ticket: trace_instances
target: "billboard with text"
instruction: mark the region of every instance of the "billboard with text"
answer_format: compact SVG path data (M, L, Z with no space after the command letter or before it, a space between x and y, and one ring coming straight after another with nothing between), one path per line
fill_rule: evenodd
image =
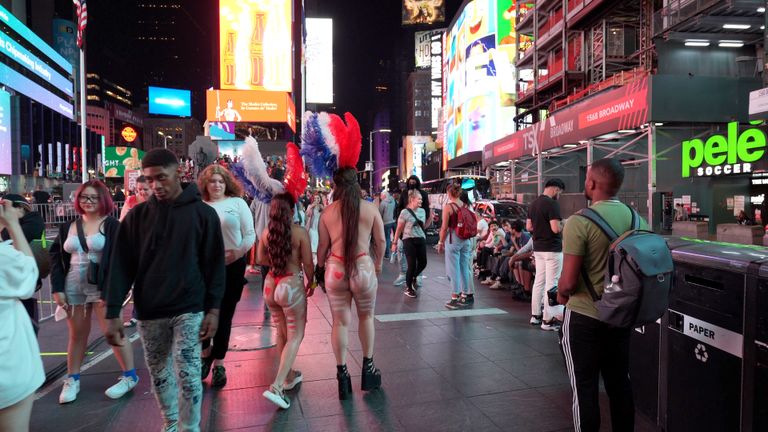
M249 122L282 123L288 124L295 132L296 117L294 104L289 93L249 90L207 90L206 95L206 120L213 122Z
M257 90L292 92L292 0L219 0L220 54L220 89Z
M402 25L428 25L445 21L445 0L403 0L402 13Z
M306 102L311 103L329 104L333 103L333 19L307 18L306 23L307 36L306 41Z

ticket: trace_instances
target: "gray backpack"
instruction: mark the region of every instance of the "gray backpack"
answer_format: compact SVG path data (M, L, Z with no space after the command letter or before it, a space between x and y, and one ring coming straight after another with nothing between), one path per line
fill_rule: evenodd
M581 275L596 305L600 321L614 327L633 328L654 322L666 312L673 281L673 262L671 253L665 240L660 236L650 231L640 230L640 219L635 210L628 206L632 215L631 229L620 236L595 210L587 208L576 213L592 222L601 229L611 242L605 269L605 288L602 298L598 296L583 265Z

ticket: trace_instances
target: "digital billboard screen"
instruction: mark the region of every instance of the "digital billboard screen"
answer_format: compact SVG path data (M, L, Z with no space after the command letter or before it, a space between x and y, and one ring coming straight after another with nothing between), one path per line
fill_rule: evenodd
M10 94L7 91L0 90L0 174L12 175L12 154L11 131L10 98Z
M332 104L333 102L333 19L307 18L306 23L307 36L306 41L306 101L311 103Z
M149 113L154 114L187 117L191 117L191 90L184 90L150 86L148 89L149 95Z
M257 90L292 92L292 0L219 0L220 54L220 89Z
M444 160L452 159L467 153L483 150L484 146L514 132L514 123L516 94L514 61L517 54L515 44L517 36L515 30L515 0L474 0L466 4L446 33L443 56L446 88L444 92L445 117L444 132Z
M209 135L212 140L235 140L235 122L209 122Z
M123 177L126 170L141 170L141 160L144 155L144 151L131 147L110 147L104 147L104 173L105 177Z
M295 132L295 105L288 93L250 90L207 90L206 95L206 120L213 122L248 122L287 123Z
M444 22L445 18L445 0L403 0L402 13L402 25L427 25L435 23Z

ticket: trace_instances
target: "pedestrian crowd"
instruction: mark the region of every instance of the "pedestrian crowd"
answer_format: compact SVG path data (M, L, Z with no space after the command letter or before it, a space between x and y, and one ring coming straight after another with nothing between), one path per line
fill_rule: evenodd
M531 203L525 220L476 213L468 193L459 183L449 185L438 215L417 176L410 176L403 191L385 191L367 198L359 185L355 164L339 162L332 178L333 191L306 189L306 177L296 148L289 144L286 157L266 161L270 201L247 197L241 179L228 168L239 160L212 164L200 172L196 182L183 183L184 170L175 154L163 149L151 150L142 159L142 174L117 219L112 216L115 198L100 180L82 183L73 196L78 218L61 225L47 255L52 290L57 307L56 320L65 320L68 328L67 371L59 397L60 404L75 402L80 391L81 370L94 314L122 372L116 383L105 389L105 396L117 400L133 390L139 381L125 327L138 326L154 393L167 431L199 431L203 383L210 376L210 386L221 387L228 383L225 364L235 312L249 272L261 274L265 310L276 324L279 364L275 378L263 396L283 410L291 407L290 393L305 379L302 372L292 368L305 333L308 299L319 285L327 295L333 320L332 342L340 400L351 397L353 380L347 367L348 335L354 302L363 357L359 388L367 392L381 387L383 377L373 361L375 340L374 314L378 283L384 260L398 261L400 273L394 283L412 301L417 301L428 261L427 233L438 231L437 252L444 255L446 276L450 283L445 308L456 310L474 307L477 280L491 290L509 289L516 298L531 302L530 324L559 332L574 395L573 417L577 429L599 429L598 381L601 373L611 402L611 419L615 429L630 430L634 412L628 374L629 330L611 328L600 322L588 286L602 290L602 270L610 246L597 227L582 217L572 217L564 224L558 201L566 186L560 178L547 180L542 194ZM0 226L3 230L0 254L7 265L0 266L0 305L2 352L14 352L14 359L0 374L0 430L27 430L35 391L45 380L37 342L34 292L40 288L45 261L35 251L36 242L45 241L43 220L22 196L7 194L0 207ZM615 198L623 180L623 167L613 159L597 160L589 169L584 189L593 209L620 233L630 229L630 211ZM132 297L134 306L130 320L122 321L123 308Z

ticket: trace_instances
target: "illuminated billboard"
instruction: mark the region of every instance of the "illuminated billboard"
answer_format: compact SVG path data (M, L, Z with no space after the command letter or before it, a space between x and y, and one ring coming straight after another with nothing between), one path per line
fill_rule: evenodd
M445 0L403 0L402 13L402 25L427 25L435 23L444 22L445 18Z
M105 177L124 177L126 170L141 170L141 160L144 156L144 152L132 147L104 147L104 173Z
M209 122L209 131L208 136L213 140L235 140L235 122Z
M10 95L7 91L0 90L0 174L12 175L12 153L11 130L10 99Z
M295 106L289 93L249 90L207 90L206 95L206 120L213 122L249 122L282 123L288 124L295 132Z
M444 160L449 160L470 152L482 151L485 145L513 133L516 97L514 60L517 54L515 50L516 35L514 26L515 18L515 0L474 0L466 4L446 33L444 51L444 64L446 88L444 92L445 116L444 132L445 136Z
M329 104L333 103L333 19L306 18L306 50L305 54L306 62L306 102L313 103Z
M154 114L187 117L191 117L191 94L190 90L175 89L149 86L148 90L149 94L149 113Z
M292 92L292 0L219 0L220 54L220 89L261 90Z

